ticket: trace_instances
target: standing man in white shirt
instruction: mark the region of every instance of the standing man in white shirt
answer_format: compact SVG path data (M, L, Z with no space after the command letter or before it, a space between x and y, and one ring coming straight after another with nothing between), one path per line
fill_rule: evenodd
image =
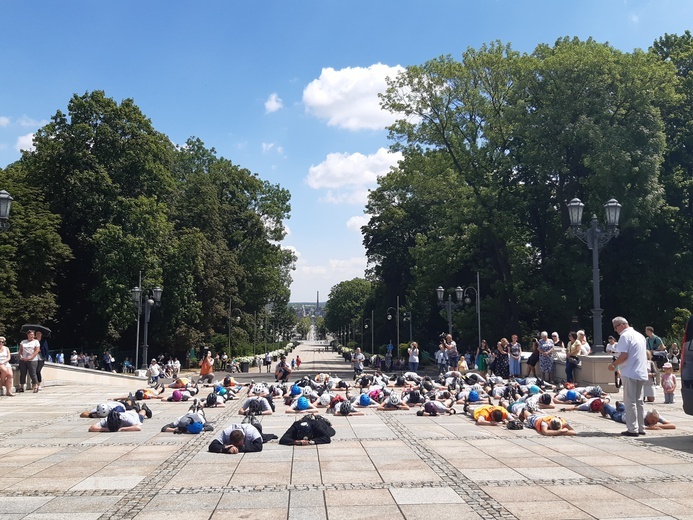
M618 356L607 368L612 371L619 367L623 384L627 431L620 433L625 436L636 437L640 435L645 435L644 406L643 402L644 386L648 379L646 347L645 337L630 326L624 317L615 317L612 322L615 331L620 335L616 349Z

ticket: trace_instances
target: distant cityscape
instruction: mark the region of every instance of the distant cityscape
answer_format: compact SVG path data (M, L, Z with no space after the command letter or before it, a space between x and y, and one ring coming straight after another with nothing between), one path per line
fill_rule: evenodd
M315 302L290 302L289 305L297 314L299 318L308 317L324 317L324 309L325 303Z

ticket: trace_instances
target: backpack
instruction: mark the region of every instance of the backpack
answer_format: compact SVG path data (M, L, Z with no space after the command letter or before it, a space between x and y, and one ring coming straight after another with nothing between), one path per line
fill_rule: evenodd
M262 411L262 406L258 400L257 399L253 399L248 405L248 409L246 411L246 415L251 415L260 414Z
M121 428L122 424L122 420L119 411L114 409L109 412L106 421L109 432L117 432Z
M520 420L516 419L512 419L507 422L507 429L510 430L522 430L524 427L523 423Z

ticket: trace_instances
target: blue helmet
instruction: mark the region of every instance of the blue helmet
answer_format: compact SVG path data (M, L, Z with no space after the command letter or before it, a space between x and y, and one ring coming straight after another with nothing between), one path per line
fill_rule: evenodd
M187 431L192 434L196 434L200 433L203 429L203 424L200 422L192 422L187 425Z
M479 400L479 395L477 391L473 390L469 392L468 396L468 400L472 402L475 402Z
M294 384L291 389L291 395L293 396L300 395L302 392L302 388Z
M300 410L307 410L310 404L309 400L306 397L302 396L298 398L297 405L297 409Z
M360 402L359 400L361 406L368 406L371 404L371 400L369 396L366 394L361 394L360 398Z
M529 387L529 391L531 395L535 395L541 393L541 389L536 385L532 385Z
M566 394L566 399L572 401L576 400L578 398L578 394L576 391L572 390L568 390Z

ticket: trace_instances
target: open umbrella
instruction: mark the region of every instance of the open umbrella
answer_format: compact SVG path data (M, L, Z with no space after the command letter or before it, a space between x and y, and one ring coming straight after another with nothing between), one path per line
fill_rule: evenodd
M44 335L48 336L51 334L51 330L48 328L44 326L37 324L24 324L21 328L21 333L25 333L29 330L39 331L43 333Z

